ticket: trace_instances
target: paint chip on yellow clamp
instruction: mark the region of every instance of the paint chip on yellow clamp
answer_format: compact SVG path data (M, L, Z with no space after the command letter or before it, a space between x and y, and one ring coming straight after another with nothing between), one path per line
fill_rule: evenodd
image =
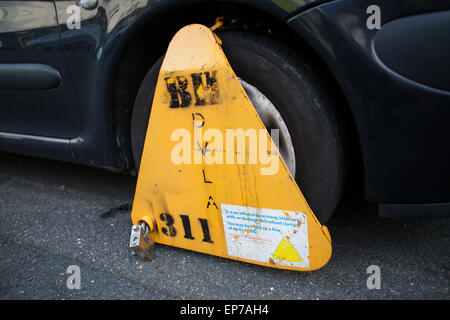
M189 25L180 30L172 39L160 70L149 121L131 216L134 225L143 220L154 226L149 235L157 243L275 268L303 271L319 269L327 263L331 255L331 240L327 229L317 220L277 150L271 148L270 137L232 69L214 35L207 27L200 25ZM255 130L264 134L262 141L269 141L263 154L274 154L279 161L279 169L271 174L261 174L268 164L237 164L194 162L189 163L184 160L203 160L215 154L226 154L230 145L220 148L211 140L200 141L194 136L200 127L205 133L209 128L225 137L228 129ZM243 217L259 213L274 223L270 231L258 227L269 228L270 222L245 223L245 228L229 231L236 219L225 216L227 210L244 212ZM193 139L183 161L174 161L173 155L182 141L181 136L173 135L180 130ZM231 154L237 157L236 141ZM244 154L250 155L251 151L247 143ZM253 236L263 240L248 239ZM264 245L265 241L270 241L270 245Z

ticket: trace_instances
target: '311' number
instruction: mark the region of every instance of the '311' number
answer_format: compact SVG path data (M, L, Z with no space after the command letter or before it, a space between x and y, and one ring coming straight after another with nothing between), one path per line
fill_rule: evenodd
M172 215L168 213L162 213L159 217L161 221L166 224L161 229L164 235L171 237L175 237L177 234L177 229L174 227L175 221ZM196 240L195 239L192 234L191 228L191 224L190 219L188 215L180 215L181 220L183 225L184 233L184 238L192 240ZM199 222L202 229L203 237L202 242L212 243L208 222L206 219L198 218Z

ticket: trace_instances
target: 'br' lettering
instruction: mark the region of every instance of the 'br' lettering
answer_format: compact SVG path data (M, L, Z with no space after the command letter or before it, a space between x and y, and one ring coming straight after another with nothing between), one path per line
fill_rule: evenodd
M206 71L208 72L196 73L191 74L189 78L182 76L166 77L165 80L167 89L170 96L170 102L169 107L172 108L189 107L194 103L195 106L199 106L217 104L219 96L219 90L216 76L217 72L215 71ZM192 88L193 92L189 92L189 88ZM193 81L191 86L189 80Z

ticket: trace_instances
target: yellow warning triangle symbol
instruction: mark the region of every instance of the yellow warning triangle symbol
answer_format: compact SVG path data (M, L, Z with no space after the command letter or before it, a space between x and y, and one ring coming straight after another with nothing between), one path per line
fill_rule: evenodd
M286 237L282 239L282 240L275 251L272 257L276 260L294 262L302 262L303 260L299 254L295 249L288 239L287 237Z

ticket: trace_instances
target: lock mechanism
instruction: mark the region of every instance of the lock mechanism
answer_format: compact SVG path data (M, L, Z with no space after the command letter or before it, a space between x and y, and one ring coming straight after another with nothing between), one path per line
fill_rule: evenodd
M130 241L130 247L135 255L144 261L149 261L153 260L155 243L149 235L150 228L146 222L142 222L138 225L133 225L132 227Z

